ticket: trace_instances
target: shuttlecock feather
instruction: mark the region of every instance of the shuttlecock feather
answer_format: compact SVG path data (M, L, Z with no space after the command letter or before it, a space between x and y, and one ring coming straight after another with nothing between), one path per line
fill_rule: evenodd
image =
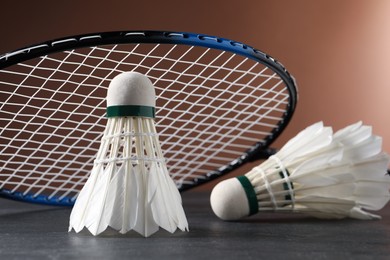
M147 77L141 74L133 72L125 72L115 77L110 84L107 95L107 114L108 120L99 151L89 178L77 198L70 217L69 232L73 229L78 233L85 227L94 235L98 235L110 227L123 233L133 230L146 237L158 231L160 227L172 233L178 228L183 231L188 230L188 223L182 205L180 194L169 174L164 159L154 124L155 106L155 93L153 85Z
M222 181L212 191L210 200L213 211L220 218L226 220L236 220L263 211L283 211L302 212L320 218L342 218L349 217L359 219L378 219L381 217L365 210L380 210L389 200L390 177L386 173L389 162L389 156L381 151L382 141L380 137L373 135L371 127L363 125L359 122L349 126L333 134L332 128L323 126L322 121L305 129L285 144L280 151L258 166L243 176Z

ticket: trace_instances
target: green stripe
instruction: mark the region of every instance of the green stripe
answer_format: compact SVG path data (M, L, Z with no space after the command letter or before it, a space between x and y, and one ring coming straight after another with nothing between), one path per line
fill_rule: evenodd
M255 190L254 189L251 183L247 177L245 176L240 176L236 177L240 182L244 189L247 196L248 202L249 203L250 215L252 215L258 212L258 203Z
M119 106L113 106L107 107L107 117L122 117L126 116L143 117L155 118L155 107L147 106L126 105L121 105Z

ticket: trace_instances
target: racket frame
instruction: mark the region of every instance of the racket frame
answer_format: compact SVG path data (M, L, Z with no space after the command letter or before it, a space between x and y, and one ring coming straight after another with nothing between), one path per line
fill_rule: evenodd
M287 126L293 116L296 106L298 97L297 92L297 86L295 80L280 62L263 52L245 44L235 41L223 38L201 34L166 31L115 31L81 35L57 39L17 50L0 56L0 70L21 62L49 54L68 50L101 45L124 44L173 44L195 46L221 50L234 53L248 58L260 63L274 71L284 82L287 87L289 94L289 102L283 117L276 128L263 140L256 143L248 149L239 157L232 161L228 164L208 173L204 178L200 178L194 179L192 184L183 184L178 188L181 192L208 182L233 171L246 163L261 159L266 159L277 151L269 147L279 136ZM22 192L11 192L3 188L0 192L0 196L35 203L66 206L70 206L74 204L74 200L67 198L60 199L55 196L49 199L44 195L23 194Z

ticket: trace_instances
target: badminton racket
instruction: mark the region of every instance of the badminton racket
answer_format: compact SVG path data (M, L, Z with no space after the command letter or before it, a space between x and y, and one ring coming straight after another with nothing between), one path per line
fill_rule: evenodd
M270 146L286 127L292 117L297 101L297 94L294 80L281 63L261 51L239 42L212 36L188 33L152 31L120 31L74 36L46 42L7 53L0 57L0 196L31 202L59 205L73 205L78 193L88 178L106 125L106 90L112 78L124 71L135 71L146 75L156 87L156 127L170 174L180 191L189 189L228 173L248 162L267 157L275 151Z

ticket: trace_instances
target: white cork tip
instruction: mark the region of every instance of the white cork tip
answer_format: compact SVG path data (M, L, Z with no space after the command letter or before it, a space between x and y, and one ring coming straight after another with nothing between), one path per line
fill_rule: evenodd
M231 221L233 220L237 220L250 214L250 210L248 201L246 193L243 187L240 182L237 178L232 178L225 180L216 185L212 191L210 198L211 207L216 216L223 220Z
M107 106L118 106L129 105L142 106L155 107L155 92L154 87L152 83L149 78L142 74L137 72L125 72L120 74L113 78L109 86L107 93Z

